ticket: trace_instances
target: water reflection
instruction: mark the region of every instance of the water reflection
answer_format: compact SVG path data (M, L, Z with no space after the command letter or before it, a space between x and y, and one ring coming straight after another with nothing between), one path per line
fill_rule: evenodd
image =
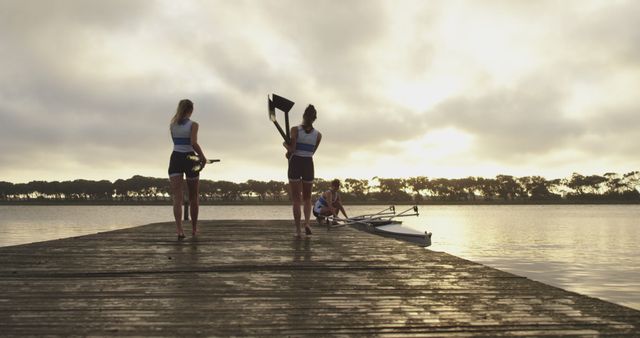
M640 216L640 206L592 205L572 206L444 206L423 208L423 220L406 219L405 224L417 228L427 225L434 234L432 249L446 252L536 280L573 291L612 301L635 308L640 308L640 286L636 281L640 280L640 260L636 258L637 244L640 239L640 228L636 223Z
M198 266L199 258L202 255L199 255L198 245L199 237L189 237L182 241L177 241L173 242L173 251L175 254L172 258L176 268L180 269L181 267L188 266Z
M293 262L299 262L303 261L306 262L311 261L312 254L311 251L311 238L305 237L301 239L295 238L292 240L293 258Z

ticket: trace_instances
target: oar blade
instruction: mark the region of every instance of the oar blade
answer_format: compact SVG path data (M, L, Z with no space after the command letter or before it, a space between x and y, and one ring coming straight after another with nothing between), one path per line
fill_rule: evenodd
M291 109L295 103L294 102L287 99L276 94L272 94L272 102L274 106L274 108L278 109L286 113L288 113Z
M268 96L268 114L269 118L274 124L284 140L288 145L291 141L289 131L289 122L288 113L291 109L295 103L287 99L276 94L272 94L271 96ZM283 130L279 124L276 118L276 109L283 111L285 115L285 122L286 130Z

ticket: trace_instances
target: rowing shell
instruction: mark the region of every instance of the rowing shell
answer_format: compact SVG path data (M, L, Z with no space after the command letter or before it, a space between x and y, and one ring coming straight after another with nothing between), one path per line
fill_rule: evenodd
M414 243L427 247L431 245L431 233L426 231L424 232L401 226L401 222L393 219L399 217L418 216L418 207L414 206L398 214L395 213L395 207L392 206L377 213L358 216L346 219L342 219L335 216L328 216L327 229L349 225L359 230Z
M386 237L388 237L410 242L415 243L421 246L427 247L431 245L431 233L427 231L423 232L410 228L402 226L402 224L396 221L391 221L391 224L381 225L374 225L366 223L355 223L350 225L353 227L365 231Z
M371 225L375 227L379 226L388 225L394 223L401 223L401 221L395 221L391 219L373 219L365 217L352 217L354 218L349 218L349 221L354 222L363 222Z

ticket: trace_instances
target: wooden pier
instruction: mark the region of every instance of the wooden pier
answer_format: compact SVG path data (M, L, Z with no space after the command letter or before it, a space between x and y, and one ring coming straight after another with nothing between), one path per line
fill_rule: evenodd
M197 239L175 240L173 223L155 224L86 236L4 248L0 251L0 335L14 336L27 335L171 336L238 335L265 336L350 335L429 336L561 336L640 336L640 311L563 290L450 255L347 228L328 230L316 227L310 239L294 240L291 221L236 221L201 221L201 233Z

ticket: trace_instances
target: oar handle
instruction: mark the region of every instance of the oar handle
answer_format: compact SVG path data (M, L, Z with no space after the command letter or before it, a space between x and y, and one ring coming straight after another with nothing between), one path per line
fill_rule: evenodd
M287 144L291 144L291 140L288 134L288 130L286 134L285 132L281 127L277 121L273 121L273 122L283 139Z
M192 161L197 162L201 161L200 160L200 158L196 155L189 155L187 158ZM208 164L214 163L217 162L221 162L221 160L219 159L209 159L205 162Z

